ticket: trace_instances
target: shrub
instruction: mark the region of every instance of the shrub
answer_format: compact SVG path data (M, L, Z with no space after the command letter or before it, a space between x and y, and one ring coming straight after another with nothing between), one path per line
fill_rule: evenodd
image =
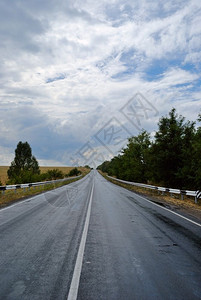
M69 173L68 175L71 176L77 176L81 174L81 171L76 168L73 168Z
M46 174L48 180L50 180L63 179L64 177L64 176L63 172L58 169L54 169L52 170L48 170Z

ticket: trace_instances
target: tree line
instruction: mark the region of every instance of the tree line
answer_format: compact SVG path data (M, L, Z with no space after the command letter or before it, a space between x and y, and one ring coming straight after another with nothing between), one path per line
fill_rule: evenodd
M122 149L121 153L113 158L111 161L106 161L101 164L98 169L111 175L124 180L142 183L147 183L169 187L183 189L201 189L201 127L196 127L196 122L187 121L183 116L177 114L176 109L174 108L169 112L168 116L163 116L158 123L158 128L153 139L145 129L141 131L138 136L129 137L126 148ZM201 114L199 114L197 122L201 122Z
M50 180L62 179L65 177L76 176L81 174L81 171L76 168L71 169L69 173L65 174L61 170L57 169L49 170L45 173L40 173L40 168L38 162L35 157L35 156L32 155L32 150L28 142L24 143L20 141L17 145L17 146L15 150L15 157L10 166L7 172L8 177L9 179L7 183L7 184L30 183L43 181Z

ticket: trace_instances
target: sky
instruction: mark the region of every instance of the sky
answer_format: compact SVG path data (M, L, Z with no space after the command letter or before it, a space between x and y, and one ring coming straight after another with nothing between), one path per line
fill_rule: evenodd
M14 151L19 141L28 142L40 165L55 166L86 165L95 166L119 153L126 144L128 136L137 135L144 128L153 136L161 116L165 116L173 107L188 120L196 120L201 109L201 0L150 0L113 0L109 1L101 0L73 0L28 0L0 0L0 165L9 165L14 158Z

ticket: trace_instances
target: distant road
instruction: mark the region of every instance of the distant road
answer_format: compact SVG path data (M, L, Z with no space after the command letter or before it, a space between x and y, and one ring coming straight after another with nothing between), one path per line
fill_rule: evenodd
M0 300L15 300L76 299L90 300L111 299L133 300L154 299L201 299L201 225L179 216L161 207L132 192L106 181L97 171L93 171L84 178L71 184L15 204L7 208L0 210Z

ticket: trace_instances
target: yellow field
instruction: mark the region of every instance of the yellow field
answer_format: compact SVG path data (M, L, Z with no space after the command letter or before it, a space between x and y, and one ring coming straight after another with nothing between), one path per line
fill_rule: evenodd
M44 173L48 171L48 170L57 169L61 170L64 174L68 174L70 170L74 168L75 167L54 167L51 166L47 167L40 167L41 173ZM7 171L9 167L7 166L0 166L0 181L1 181L3 185L7 183L6 182L8 179L7 175ZM78 167L78 168L82 173L84 176L87 172L87 169L82 167Z
M9 167L7 166L0 166L0 180L2 183L4 185L8 179L7 175L7 171Z
M54 167L48 166L46 167L40 167L41 173L45 173L49 170L58 169L60 170L65 174L69 173L70 170L74 168L75 167ZM78 169L80 169L79 167Z

